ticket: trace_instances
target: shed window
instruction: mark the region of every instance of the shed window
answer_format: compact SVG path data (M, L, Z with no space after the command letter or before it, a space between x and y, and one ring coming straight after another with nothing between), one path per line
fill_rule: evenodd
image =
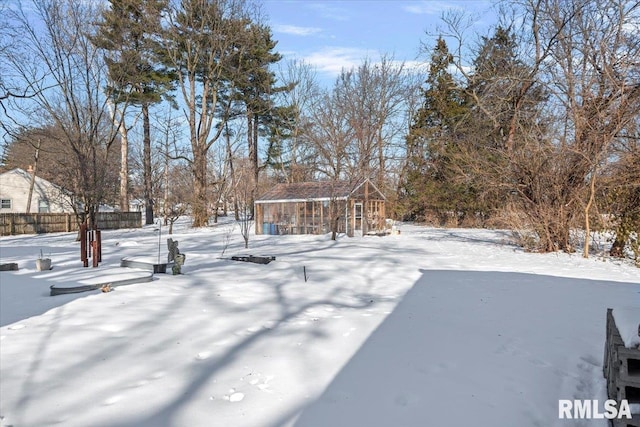
M38 211L40 213L49 213L50 211L49 204L48 200L39 200Z
M1 199L0 202L0 208L3 209L11 209L11 199Z

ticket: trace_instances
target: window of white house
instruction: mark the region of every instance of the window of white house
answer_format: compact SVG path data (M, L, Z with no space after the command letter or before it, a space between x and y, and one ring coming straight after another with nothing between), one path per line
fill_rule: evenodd
M48 200L39 200L38 211L40 213L49 213L49 204Z
M11 199L0 199L0 209L11 209Z

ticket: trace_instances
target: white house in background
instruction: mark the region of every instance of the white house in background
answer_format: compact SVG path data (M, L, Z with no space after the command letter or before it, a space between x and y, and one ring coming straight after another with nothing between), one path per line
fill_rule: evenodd
M129 202L129 212L144 212L145 210L145 204L144 200L135 198L137 199L131 199Z
M28 202L30 185L33 177L31 172L18 168L0 174L0 213L26 213ZM73 213L72 206L72 201L67 192L60 187L42 178L36 176L34 184L30 208L30 213Z

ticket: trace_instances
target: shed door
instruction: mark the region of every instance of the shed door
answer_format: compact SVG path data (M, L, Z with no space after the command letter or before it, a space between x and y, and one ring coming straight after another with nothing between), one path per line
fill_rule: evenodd
M355 203L354 206L354 234L358 235L362 234L363 204L361 203Z

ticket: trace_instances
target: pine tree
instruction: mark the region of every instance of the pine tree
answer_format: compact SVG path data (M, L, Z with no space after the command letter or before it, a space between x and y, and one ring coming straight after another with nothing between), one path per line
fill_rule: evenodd
M251 196L255 198L258 185L260 168L258 150L259 135L263 134L267 136L277 132L275 128L283 122L277 117L277 113L284 113L284 110L277 110L274 105L273 98L278 92L288 89L284 87L276 87L276 77L269 67L282 59L280 54L274 51L277 42L273 40L270 28L261 24L251 23L244 28L244 35L234 60L229 78L232 82L233 90L232 98L238 103L242 104L247 127L247 144L253 184ZM250 201L251 211L253 208L253 200Z
M151 168L151 145L149 109L151 105L162 101L172 89L174 85L174 75L161 64L159 56L160 47L158 42L161 29L161 18L168 5L167 0L110 0L110 7L104 10L101 21L98 25L98 33L94 38L94 44L108 52L105 57L109 70L109 74L115 97L115 102L127 102L141 107L143 120L143 156L144 196L146 208L145 220L146 224L152 224L154 219Z
M449 69L453 61L444 38L439 38L434 48L423 94L425 101L414 117L413 122L406 140L407 146L407 161L400 190L400 203L411 219L422 219L430 213L437 213L442 216L461 208L461 200L464 196L464 190L453 181L452 154L456 151L461 129L461 120L467 113L468 107L462 88L456 83Z

